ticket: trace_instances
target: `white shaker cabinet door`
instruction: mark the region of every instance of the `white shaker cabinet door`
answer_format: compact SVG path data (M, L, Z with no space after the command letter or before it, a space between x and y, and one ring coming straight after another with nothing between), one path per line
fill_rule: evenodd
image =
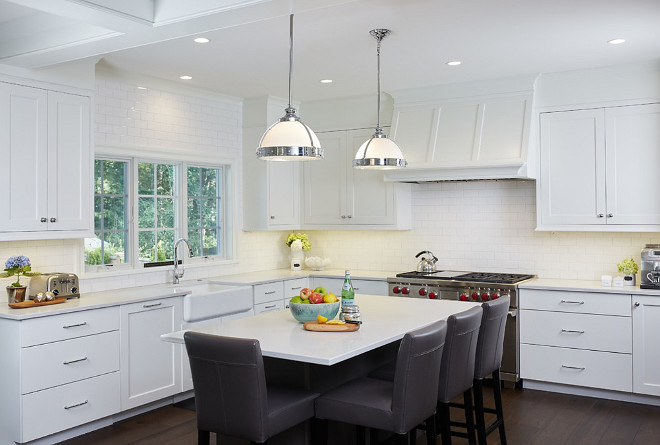
M660 225L660 200L657 196L660 186L660 175L658 171L660 164L660 104L640 105L608 108L605 112L606 125L607 197L608 224L651 224Z
M274 228L278 226L297 226L300 221L300 167L299 163L293 162L285 162L267 161L268 177L268 210L269 226Z
M633 307L632 314L633 320L633 392L641 394L660 396L660 299L656 296L648 296L632 295Z
M90 99L87 97L56 92L48 92L48 144L49 150L48 165L48 208L49 230L92 230L91 209L91 192L92 188L91 175L92 167L90 145Z
M540 170L540 187L541 225L582 224L606 224L605 179L605 139L604 114L602 109L542 113L540 119L541 143Z
M48 173L48 135L47 90L0 82L0 155L3 159L0 163L0 209L0 231L38 231L47 229L48 205L47 187Z
M170 298L123 305L121 307L121 326L120 330L121 348L120 370L121 374L121 409L126 410L173 395L181 391L181 346L161 340L160 335L179 330L182 322L182 298Z

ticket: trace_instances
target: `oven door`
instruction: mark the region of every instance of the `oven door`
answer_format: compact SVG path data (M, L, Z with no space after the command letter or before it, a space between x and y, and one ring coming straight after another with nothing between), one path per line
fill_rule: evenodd
M508 315L505 330L502 361L500 371L501 379L506 381L517 382L519 379L519 345L518 308L510 310Z

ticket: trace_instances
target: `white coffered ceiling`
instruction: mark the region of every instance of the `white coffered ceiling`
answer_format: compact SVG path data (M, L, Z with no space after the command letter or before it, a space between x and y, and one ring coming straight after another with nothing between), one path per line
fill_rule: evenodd
M393 34L382 43L382 79L384 91L423 86L616 65L643 63L660 60L660 0L405 0L4 0L0 0L0 63L35 68L90 57L101 57L112 67L179 82L179 75L191 75L190 85L242 97L270 94L286 98L288 59L288 13L295 12L294 100L302 101L375 93L375 42L367 32L374 28L390 28ZM212 40L207 44L195 44L191 38L202 35ZM626 38L624 45L609 45L608 39ZM464 62L459 67L446 66L452 59ZM334 80L327 86L318 82L326 77Z

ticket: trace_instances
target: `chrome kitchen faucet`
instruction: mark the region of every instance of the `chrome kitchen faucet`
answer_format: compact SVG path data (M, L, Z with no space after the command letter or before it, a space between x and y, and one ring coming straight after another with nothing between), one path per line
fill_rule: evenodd
M181 242L185 243L188 248L189 252L189 257L194 257L193 252L188 240L184 238L180 238L175 242L174 249L174 273L173 284L179 284L179 279L184 276L183 262L182 258L182 267L180 272L178 266L178 246Z

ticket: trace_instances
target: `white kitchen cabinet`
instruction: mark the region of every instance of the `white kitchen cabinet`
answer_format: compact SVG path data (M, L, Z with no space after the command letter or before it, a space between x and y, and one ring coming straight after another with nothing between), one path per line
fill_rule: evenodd
M602 293L520 289L519 294L520 322L520 358L521 378L536 381L628 392L632 391L632 367L633 357L630 295Z
M635 393L660 396L660 298L656 296L632 295L633 306L632 310L633 324L633 389Z
M182 323L182 301L180 297L174 297L122 305L121 309L121 409L126 410L176 394L181 391L181 347L161 340L160 335L179 330Z
M366 228L401 229L409 227L410 187L406 184L385 183L383 171L358 170L351 166L358 147L373 135L373 130L336 131L317 134L324 150L324 157L322 161L305 163L303 167L303 227L309 229L338 228Z
M0 354L3 358L0 374L0 398L3 402L0 407L0 443L24 443L115 414L120 411L120 375L119 308L115 306L22 320L0 319Z
M292 279L282 280L259 284L253 286L254 292L254 311L255 315L262 313L289 308L289 300L294 296L299 294L302 288L308 287L309 281L310 280L306 277Z
M540 113L541 152L540 157L540 175L537 191L539 229L554 230L603 230L654 231L660 229L660 201L649 199L644 191L660 189L660 176L656 171L660 161L660 103Z
M5 161L0 166L0 184L5 192L0 195L0 207L8 210L0 215L0 240L75 237L83 237L92 231L91 206L91 183L90 98L86 96L64 93L0 82L0 153Z

